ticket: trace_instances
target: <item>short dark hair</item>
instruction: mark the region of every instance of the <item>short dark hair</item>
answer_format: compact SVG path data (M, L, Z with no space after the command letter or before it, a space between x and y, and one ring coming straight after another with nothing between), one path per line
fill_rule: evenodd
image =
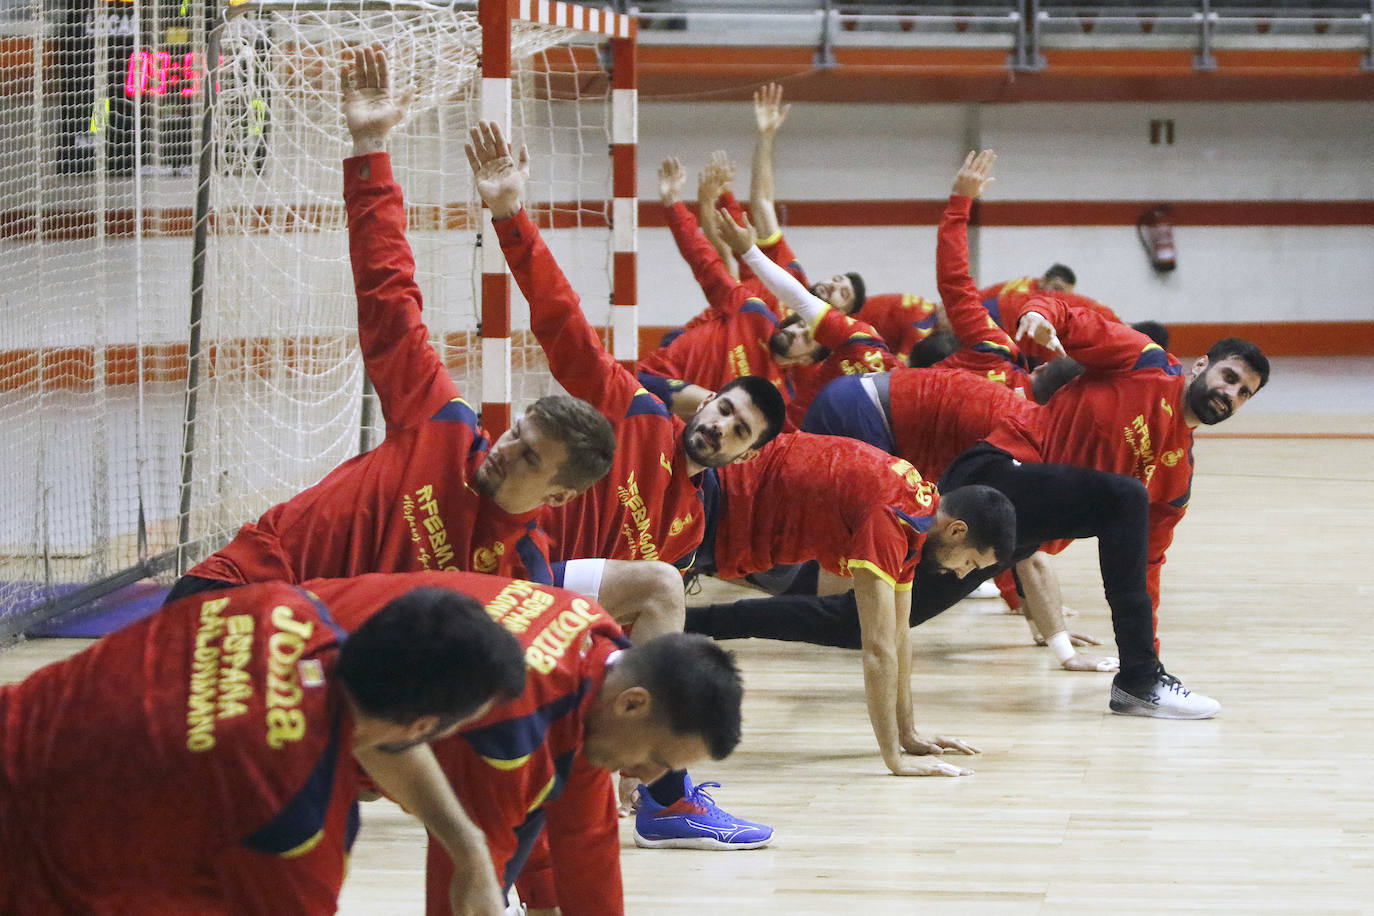
M1146 320L1133 323L1129 325L1135 330L1145 335L1164 350L1169 350L1170 336L1168 330L1162 323L1151 320Z
M1046 282L1052 279L1059 279L1071 286L1076 286L1076 275L1074 271L1066 265L1060 263L1056 263L1046 270L1042 278L1042 282Z
M913 368L927 368L954 354L960 347L959 338L953 332L945 330L935 330L913 346L908 356L908 365Z
M855 272L846 272L845 274L850 280L853 288L854 296L854 302L850 314L859 311L866 299L865 285L863 280L859 273Z
M651 694L653 714L677 735L701 735L712 758L719 760L729 755L739 743L741 732L742 679L733 654L724 650L709 638L699 634L672 633L659 636L625 651L617 664L630 678L633 684L644 688Z
M524 691L525 668L523 651L517 639L490 618L479 601L460 592L438 587L421 587L394 598L344 640L335 672L360 710L368 716L406 725L423 716L434 715L449 724L469 715L490 699L507 700L519 697Z
M735 378L725 384L716 394L719 395L735 389L742 390L764 416L765 427L750 447L759 448L771 441L780 433L786 418L786 403L775 385L766 379L758 376L748 375Z
M548 395L537 400L526 410L525 416L538 423L542 431L563 444L568 456L552 481L556 484L583 491L602 478L610 470L616 445L614 429L606 417L586 401L566 395Z
M1058 357L1037 368L1031 375L1032 396L1035 403L1043 405L1060 389L1085 371L1086 367L1069 357Z
M1010 501L1001 491L985 485L969 484L941 495L939 507L946 515L963 521L967 526L967 542L977 550L992 549L999 565L1008 564L1014 552L1016 543L1016 514Z
M1243 360L1260 378L1260 388L1267 384L1270 370L1269 361L1257 345L1237 337L1229 337L1216 341L1208 351L1206 355L1209 364L1221 360L1233 357Z

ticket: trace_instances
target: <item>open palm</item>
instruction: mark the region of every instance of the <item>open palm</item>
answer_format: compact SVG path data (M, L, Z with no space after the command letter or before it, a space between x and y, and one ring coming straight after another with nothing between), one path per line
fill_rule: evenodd
M384 52L378 47L362 47L352 51L350 60L346 58L341 71L342 108L348 130L354 138L369 136L384 136L404 119L412 95L409 91L399 96L393 94L389 69Z
M524 189L529 177L530 163L527 148L521 147L518 161L512 156L510 148L496 122L482 121L470 130L470 141L465 148L473 172L478 193L495 218L500 219L514 215L520 208Z

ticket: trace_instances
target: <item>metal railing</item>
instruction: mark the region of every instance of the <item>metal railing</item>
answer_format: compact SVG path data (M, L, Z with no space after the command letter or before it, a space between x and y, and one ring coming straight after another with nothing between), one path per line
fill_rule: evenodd
M1088 3L1065 0L962 0L948 3L841 0L619 0L618 8L638 15L644 44L811 45L818 66L833 66L836 47L877 45L1006 48L1009 68L1030 72L1045 67L1044 50L1060 48L1190 48L1198 71L1215 69L1218 48L1360 50L1364 69L1374 71L1374 0L1123 0Z

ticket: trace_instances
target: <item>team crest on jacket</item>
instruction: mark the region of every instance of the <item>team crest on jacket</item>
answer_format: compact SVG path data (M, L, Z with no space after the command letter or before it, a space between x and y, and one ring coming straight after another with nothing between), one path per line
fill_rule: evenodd
M499 561L505 551L505 545L499 541L490 547L478 547L473 554L473 570L481 573L493 573L499 568Z
M1160 460L1166 467L1175 467L1184 455L1184 449L1181 448L1164 453L1160 456Z
M683 517L674 518L670 526L669 532L670 536L675 536L681 533L681 532L688 523L689 525L694 518L689 514Z

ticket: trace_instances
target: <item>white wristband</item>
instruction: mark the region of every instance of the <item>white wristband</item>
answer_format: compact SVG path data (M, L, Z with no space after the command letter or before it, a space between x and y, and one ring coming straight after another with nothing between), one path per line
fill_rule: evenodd
M1062 664L1075 655L1076 651L1072 644L1067 631L1061 631L1048 638L1047 644L1057 657L1058 662Z

